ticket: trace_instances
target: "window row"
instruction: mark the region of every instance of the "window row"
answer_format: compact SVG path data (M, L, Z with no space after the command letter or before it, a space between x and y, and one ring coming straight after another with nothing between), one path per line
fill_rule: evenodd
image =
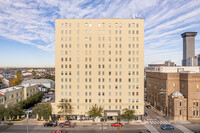
M129 82L135 83L134 82L138 83L139 82L139 78L132 78L132 81L131 78L129 78L128 81Z
M129 46L128 44L129 48L136 48L134 47L139 48L139 44L129 44Z
M129 70L128 75L139 75L139 72L137 71L130 71Z
M139 51L129 51L128 54L131 55L139 55Z
M113 38L113 41L122 41L122 37L115 37L111 38L113 37L108 37L108 41L112 41ZM129 37L128 36L128 40L131 41L139 41L139 37L131 37L133 38ZM66 38L62 37L61 36L61 41L65 41L63 40L68 41L72 41L72 38L70 37L64 37ZM100 37L99 36L98 41L106 41L106 38L104 37ZM83 40L88 41L92 41L92 37L85 37L85 39ZM80 37L77 37L77 41L80 41L81 40Z
M131 31L130 29L128 32L128 34L139 34L139 31L137 29L136 31L134 30Z
M129 103L133 102L131 103L138 102L140 101L138 99L134 100L136 99L129 99L128 101Z
M134 64L130 65L132 64L129 64L129 68L132 68L130 69L135 68L139 68L139 65L137 63L136 65Z
M130 38L132 37L128 37L128 40L131 41L139 41L139 37L134 38L136 37L134 37Z
M61 85L61 89L65 89L63 88L67 89L69 89L67 88L71 89L71 85Z
M113 47L118 48L122 48L122 44L111 44L113 45L110 44L107 45L107 44L98 44L98 47L101 48L105 48L106 45L109 47L110 48L113 46ZM61 48L72 48L72 45L70 44L61 44ZM128 44L128 47L131 48L139 48L139 44ZM84 44L85 48L92 48L92 45L90 44L85 44L85 46ZM77 44L77 48L81 47L80 46L80 44Z
M72 68L72 65L71 64L67 65L68 64L63 65L62 63L61 68L65 68L63 67L68 68Z
M70 78L64 78L66 79L62 78L61 77L61 82L72 82L72 79Z
M122 28L122 24L120 23L113 23L115 24L111 23L113 24L109 23L108 24L102 23L98 23L96 26L100 28L100 27L104 27L103 28L107 26L110 28L112 27L112 25L116 28ZM137 23L128 23L128 27L130 28L134 28L139 27L139 24ZM70 23L61 23L61 27L67 27L71 28L72 26L72 24ZM85 23L84 26L85 24L85 28L89 28L87 27L91 28L92 26L92 24L90 23ZM74 25L78 25L77 26L78 29L80 27L80 23L78 23Z
M135 96L135 92L128 92L128 95L131 96ZM139 94L139 92L136 92L136 96L140 95Z
M111 109L109 110L114 109L122 109L122 106L108 106L108 109ZM139 109L139 106L128 106L128 109ZM93 107L89 106L84 106L86 110L91 109ZM80 106L77 106L78 111L80 108ZM106 107L102 106L103 109L106 109L104 108ZM103 102L103 99L102 100ZM100 106L99 105L99 107L100 107Z
M61 75L72 75L72 72L70 70L69 72L65 71L66 72L61 71Z

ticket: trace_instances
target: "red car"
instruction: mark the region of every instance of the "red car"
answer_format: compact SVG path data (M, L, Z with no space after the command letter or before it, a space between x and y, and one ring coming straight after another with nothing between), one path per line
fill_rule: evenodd
M55 130L57 131L53 131L50 133L67 133L65 131L59 130Z
M117 122L110 125L113 127L118 127L118 123ZM124 125L121 123L119 123L119 127L122 127Z
M64 123L60 123L59 125L61 128L64 127L72 127L73 128L77 126L76 123L73 123L69 121L65 121Z

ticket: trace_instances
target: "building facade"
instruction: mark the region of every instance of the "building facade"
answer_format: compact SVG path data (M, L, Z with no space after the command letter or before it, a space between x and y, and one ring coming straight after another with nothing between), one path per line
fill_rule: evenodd
M195 63L197 62L197 58L195 58L195 37L197 34L197 32L186 32L182 34L181 35L183 39L183 55L182 66L199 66Z
M188 120L192 122L195 122L200 121L199 111L200 91L199 87L200 83L200 75L199 71L197 72L191 72L187 71L175 72L169 70L165 72L147 72L147 102L149 103L164 114L172 119L177 120Z
M56 75L55 102L53 112L56 115L58 110L56 105L63 99L68 99L73 108L73 115L86 115L90 108L96 104L104 109L104 112L107 112L114 114L120 112L125 108L133 109L136 111L136 115L141 116L144 112L144 34L144 19L108 19L57 19L55 24L56 28L55 34L56 38L55 47L55 69ZM105 116L109 114L104 113Z
M1 101L0 103L6 105L11 104L15 104L26 99L31 96L37 93L38 91L38 85L34 84L30 85L31 84L27 84L25 85L21 85L7 88L3 89L0 90L0 97ZM2 94L2 99L1 97Z

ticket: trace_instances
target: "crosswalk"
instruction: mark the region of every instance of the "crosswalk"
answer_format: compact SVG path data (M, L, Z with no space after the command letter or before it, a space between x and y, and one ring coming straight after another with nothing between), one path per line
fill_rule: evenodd
M144 124L149 124L154 125L155 124L159 125L166 124L170 124L170 122L165 120L147 120L149 121L145 121Z

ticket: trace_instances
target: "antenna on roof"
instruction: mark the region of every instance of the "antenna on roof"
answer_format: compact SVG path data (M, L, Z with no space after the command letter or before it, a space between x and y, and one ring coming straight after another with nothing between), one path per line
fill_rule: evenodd
M132 18L131 12L130 14L130 18Z
M133 16L134 20L136 17L135 13Z
M102 16L102 20L104 18L103 14Z

